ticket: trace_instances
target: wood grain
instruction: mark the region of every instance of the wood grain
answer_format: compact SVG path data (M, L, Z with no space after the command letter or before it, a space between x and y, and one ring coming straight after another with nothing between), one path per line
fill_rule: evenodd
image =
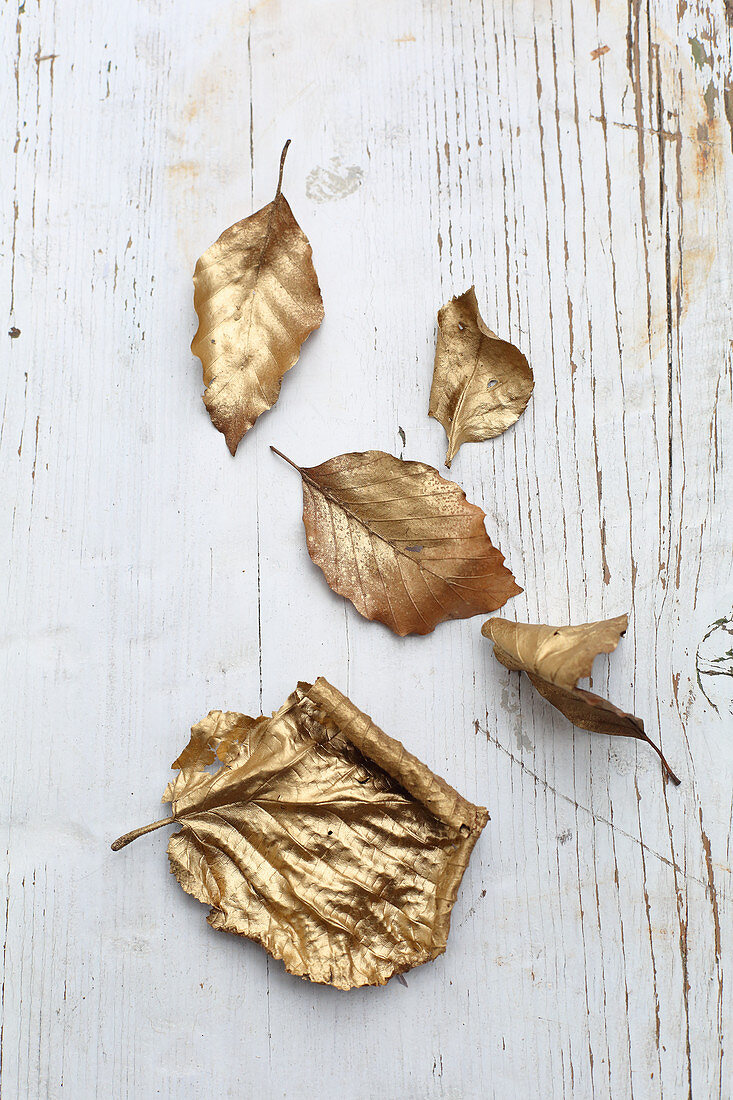
M2 516L0 542L5 592L0 673L5 696L0 817L4 842L0 1075L3 1097L446 1097L726 1097L730 1088L732 747L727 663L731 608L731 315L733 155L730 30L723 0L496 0L334 0L80 5L8 0L0 12L0 247ZM108 841L156 812L157 795L190 724L211 707L270 712L298 681L324 675L461 792L492 812L457 901L447 954L400 984L346 995L295 981L257 949L215 934L169 876L160 833L115 856ZM438 306L474 282L485 322L523 350L535 371L535 396L515 428L456 457L451 474L487 513L487 526L525 590L511 612L530 621L582 622L630 611L630 630L611 661L599 660L593 687L640 716L684 782L666 790L647 747L576 732L520 679L497 666L475 620L443 624L428 638L397 639L330 593L307 556L300 529L300 487L268 449L271 442L311 465L339 452L377 448L440 465L444 430L427 416ZM275 408L230 458L205 414L198 361L191 356L193 262L222 229L269 201L279 150L289 136L288 198L312 245L327 313Z

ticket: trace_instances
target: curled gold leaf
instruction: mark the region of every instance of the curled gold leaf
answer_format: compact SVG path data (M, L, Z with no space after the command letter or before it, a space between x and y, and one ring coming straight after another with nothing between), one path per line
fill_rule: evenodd
M300 468L273 446L272 450L296 469L303 479L303 517L309 554L333 590L349 599L365 618L383 622L399 635L430 633L438 623L497 609L520 591L499 550L492 545L484 526L485 512L467 501L463 490L426 463L406 461L378 450L343 454L312 468Z
M322 322L324 314L322 298L312 260L312 249L281 190L284 164L289 140L282 151L277 189L274 200L258 212L228 228L198 260L194 274L194 306L200 322L190 348L202 363L205 386L204 402L215 427L224 434L230 452L235 455L239 442L259 416L277 401L283 376L297 361L302 343Z
M528 404L534 385L533 374L524 355L513 345L495 335L485 324L480 316L474 286L441 308L438 314L438 334L428 415L442 423L448 437L446 466L450 468L452 460L463 443L483 441L501 434L517 420Z
M658 755L665 773L677 786L680 782L668 764L661 750L646 734L642 720L620 709L601 697L577 686L579 680L590 676L594 659L598 654L612 652L627 629L628 621L626 614L611 619L573 626L557 627L541 624L514 623L502 618L492 618L482 625L482 634L494 643L494 655L507 669L526 672L537 691L578 727L594 732L630 737L647 742Z
M486 810L467 801L374 723L322 677L313 685L302 683L270 720L214 710L193 729L189 744L173 766L181 769L163 796L172 803L172 816L123 836L111 846L117 851L138 836L169 823L182 827L169 839L168 852L172 871L185 891L212 907L207 920L214 928L233 932L258 942L293 974L343 989L385 983L391 976L433 959L445 951L452 907L472 850L488 818ZM223 762L217 771L206 770L217 757Z

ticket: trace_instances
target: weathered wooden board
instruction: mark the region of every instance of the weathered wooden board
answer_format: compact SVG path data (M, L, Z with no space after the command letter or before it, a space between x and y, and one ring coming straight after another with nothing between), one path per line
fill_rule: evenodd
M730 1097L731 945L731 485L723 465L731 450L733 118L730 42L724 0L574 0L261 0L157 0L128 4L6 0L0 15L0 291L3 622L2 905L2 1097L394 1097ZM297 682L323 674L492 816L463 883L446 956L385 989L342 994L293 979L256 947L212 931L169 874L160 833L115 856L108 841L151 817L189 726L214 706L257 712L277 707ZM272 442L307 465L344 450L378 447L440 465L444 431L427 417L437 307L474 281L487 324L522 347L536 371L536 394L516 427L491 443L464 446L450 473L487 512L487 525L526 591L505 609L510 616L565 623L630 611L630 630L615 656L598 662L595 687L643 717L684 782L664 790L655 756L644 746L577 732L492 657L478 619L439 626L431 637L398 639L330 593L304 550L298 479L268 451ZM292 137L285 191L313 246L327 317L284 384L281 398L231 457L203 407L200 365L191 355L193 262L223 228L271 199L284 138Z

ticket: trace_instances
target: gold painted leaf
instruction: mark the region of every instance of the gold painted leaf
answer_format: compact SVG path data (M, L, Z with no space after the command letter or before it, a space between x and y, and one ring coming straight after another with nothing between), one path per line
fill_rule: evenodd
M627 629L628 620L625 614L612 619L574 626L558 627L510 622L502 618L490 618L482 627L482 634L494 642L494 656L510 670L525 671L538 692L578 727L595 732L631 737L648 742L657 753L668 777L677 785L679 780L669 766L661 751L646 734L642 720L620 709L598 695L576 686L579 680L590 676L594 659L598 654L612 652Z
M241 439L260 415L276 403L284 374L297 362L303 340L323 321L324 312L321 294L313 264L311 247L281 190L283 167L289 141L283 150L275 199L256 213L228 228L197 262L194 274L194 306L200 322L190 348L202 360L205 389L204 401L214 426L224 434L229 449L233 456Z
M207 919L212 926L257 941L293 974L343 989L384 983L390 978L445 952L452 907L472 850L488 818L487 811L468 802L381 729L322 677L312 686L303 682L271 719L213 711L193 729L189 744L173 766L181 769L163 796L172 803L172 817L127 834L111 845L116 851L142 834L166 824L180 825L167 844L171 870L186 891L212 908ZM222 765L216 771L206 770L218 758Z
M429 409L429 415L442 423L448 437L446 466L450 468L452 460L463 443L483 441L501 434L517 420L528 404L534 385L533 374L524 355L512 344L499 338L485 324L480 316L474 286L453 299L438 312L438 334Z
M497 609L520 591L499 550L492 545L484 526L484 511L467 501L463 490L425 463L402 460L384 452L372 451L342 454L312 468L300 468L273 446L272 450L296 468L303 478L304 523L309 554L335 592L349 599L365 618L383 622L399 635L430 633L438 623Z

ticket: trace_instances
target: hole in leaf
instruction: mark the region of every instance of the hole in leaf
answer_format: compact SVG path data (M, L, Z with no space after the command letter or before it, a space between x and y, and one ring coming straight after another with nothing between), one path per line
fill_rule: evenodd
M462 322L458 322L458 327L460 331L464 331L465 327L465 326Z
M216 759L202 767L202 771L209 774L215 774L224 767L223 762L217 758Z
M423 550L423 545L412 545L414 546L409 546L405 548L407 551L417 553Z
M489 381L487 385L487 389L491 389L497 385L498 383L496 379L494 379Z
M462 836L467 837L470 833L470 828L465 824L460 825L460 832Z

